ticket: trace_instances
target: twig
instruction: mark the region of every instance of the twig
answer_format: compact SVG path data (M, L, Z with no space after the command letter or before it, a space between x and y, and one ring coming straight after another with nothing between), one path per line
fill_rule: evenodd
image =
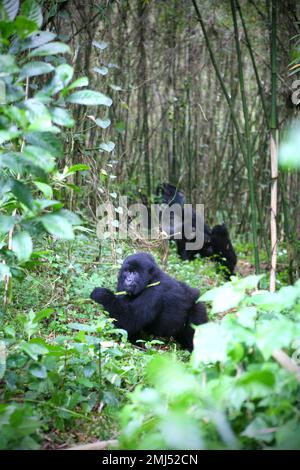
M111 446L117 446L118 442L117 440L109 440L107 441L97 441L93 443L86 444L70 447L64 450L102 450L106 449Z
M274 351L272 355L275 360L284 368L288 371L294 374L299 382L300 382L300 368L293 359L290 358L284 351L280 349L281 350L275 351Z

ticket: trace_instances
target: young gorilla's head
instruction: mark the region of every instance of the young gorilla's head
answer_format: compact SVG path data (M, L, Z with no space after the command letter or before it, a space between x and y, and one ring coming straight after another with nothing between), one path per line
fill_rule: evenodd
M145 288L148 284L155 281L155 275L158 271L158 268L154 259L150 254L146 253L139 253L128 256L124 261L119 273L117 290L121 291L125 291L132 296L136 296L140 294Z

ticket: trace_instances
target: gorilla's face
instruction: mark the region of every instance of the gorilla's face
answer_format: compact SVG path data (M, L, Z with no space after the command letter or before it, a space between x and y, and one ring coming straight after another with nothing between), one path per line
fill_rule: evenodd
M118 280L118 290L122 291L126 291L130 295L135 296L139 295L152 280L154 275L156 265L154 260L151 255L149 255L146 253L138 253L140 254L130 256L126 258L121 268Z

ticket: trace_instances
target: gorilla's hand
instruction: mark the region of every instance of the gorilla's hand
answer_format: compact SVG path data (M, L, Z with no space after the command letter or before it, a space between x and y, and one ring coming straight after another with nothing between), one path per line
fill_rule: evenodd
M108 289L104 288L95 288L91 294L91 296L90 294L91 299L104 306L105 306L111 302L114 298L114 294Z

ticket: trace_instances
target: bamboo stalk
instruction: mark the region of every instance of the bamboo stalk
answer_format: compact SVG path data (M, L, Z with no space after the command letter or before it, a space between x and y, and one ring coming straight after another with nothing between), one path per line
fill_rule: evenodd
M270 219L271 237L271 259L270 282L270 292L275 292L276 288L276 276L277 254L277 196L278 174L277 148L278 150L277 105L276 95L277 93L277 60L276 62L277 48L276 32L277 28L277 0L272 0L271 43L271 88L272 92L271 99L270 147L271 167L271 176L272 180L271 187L271 215Z

